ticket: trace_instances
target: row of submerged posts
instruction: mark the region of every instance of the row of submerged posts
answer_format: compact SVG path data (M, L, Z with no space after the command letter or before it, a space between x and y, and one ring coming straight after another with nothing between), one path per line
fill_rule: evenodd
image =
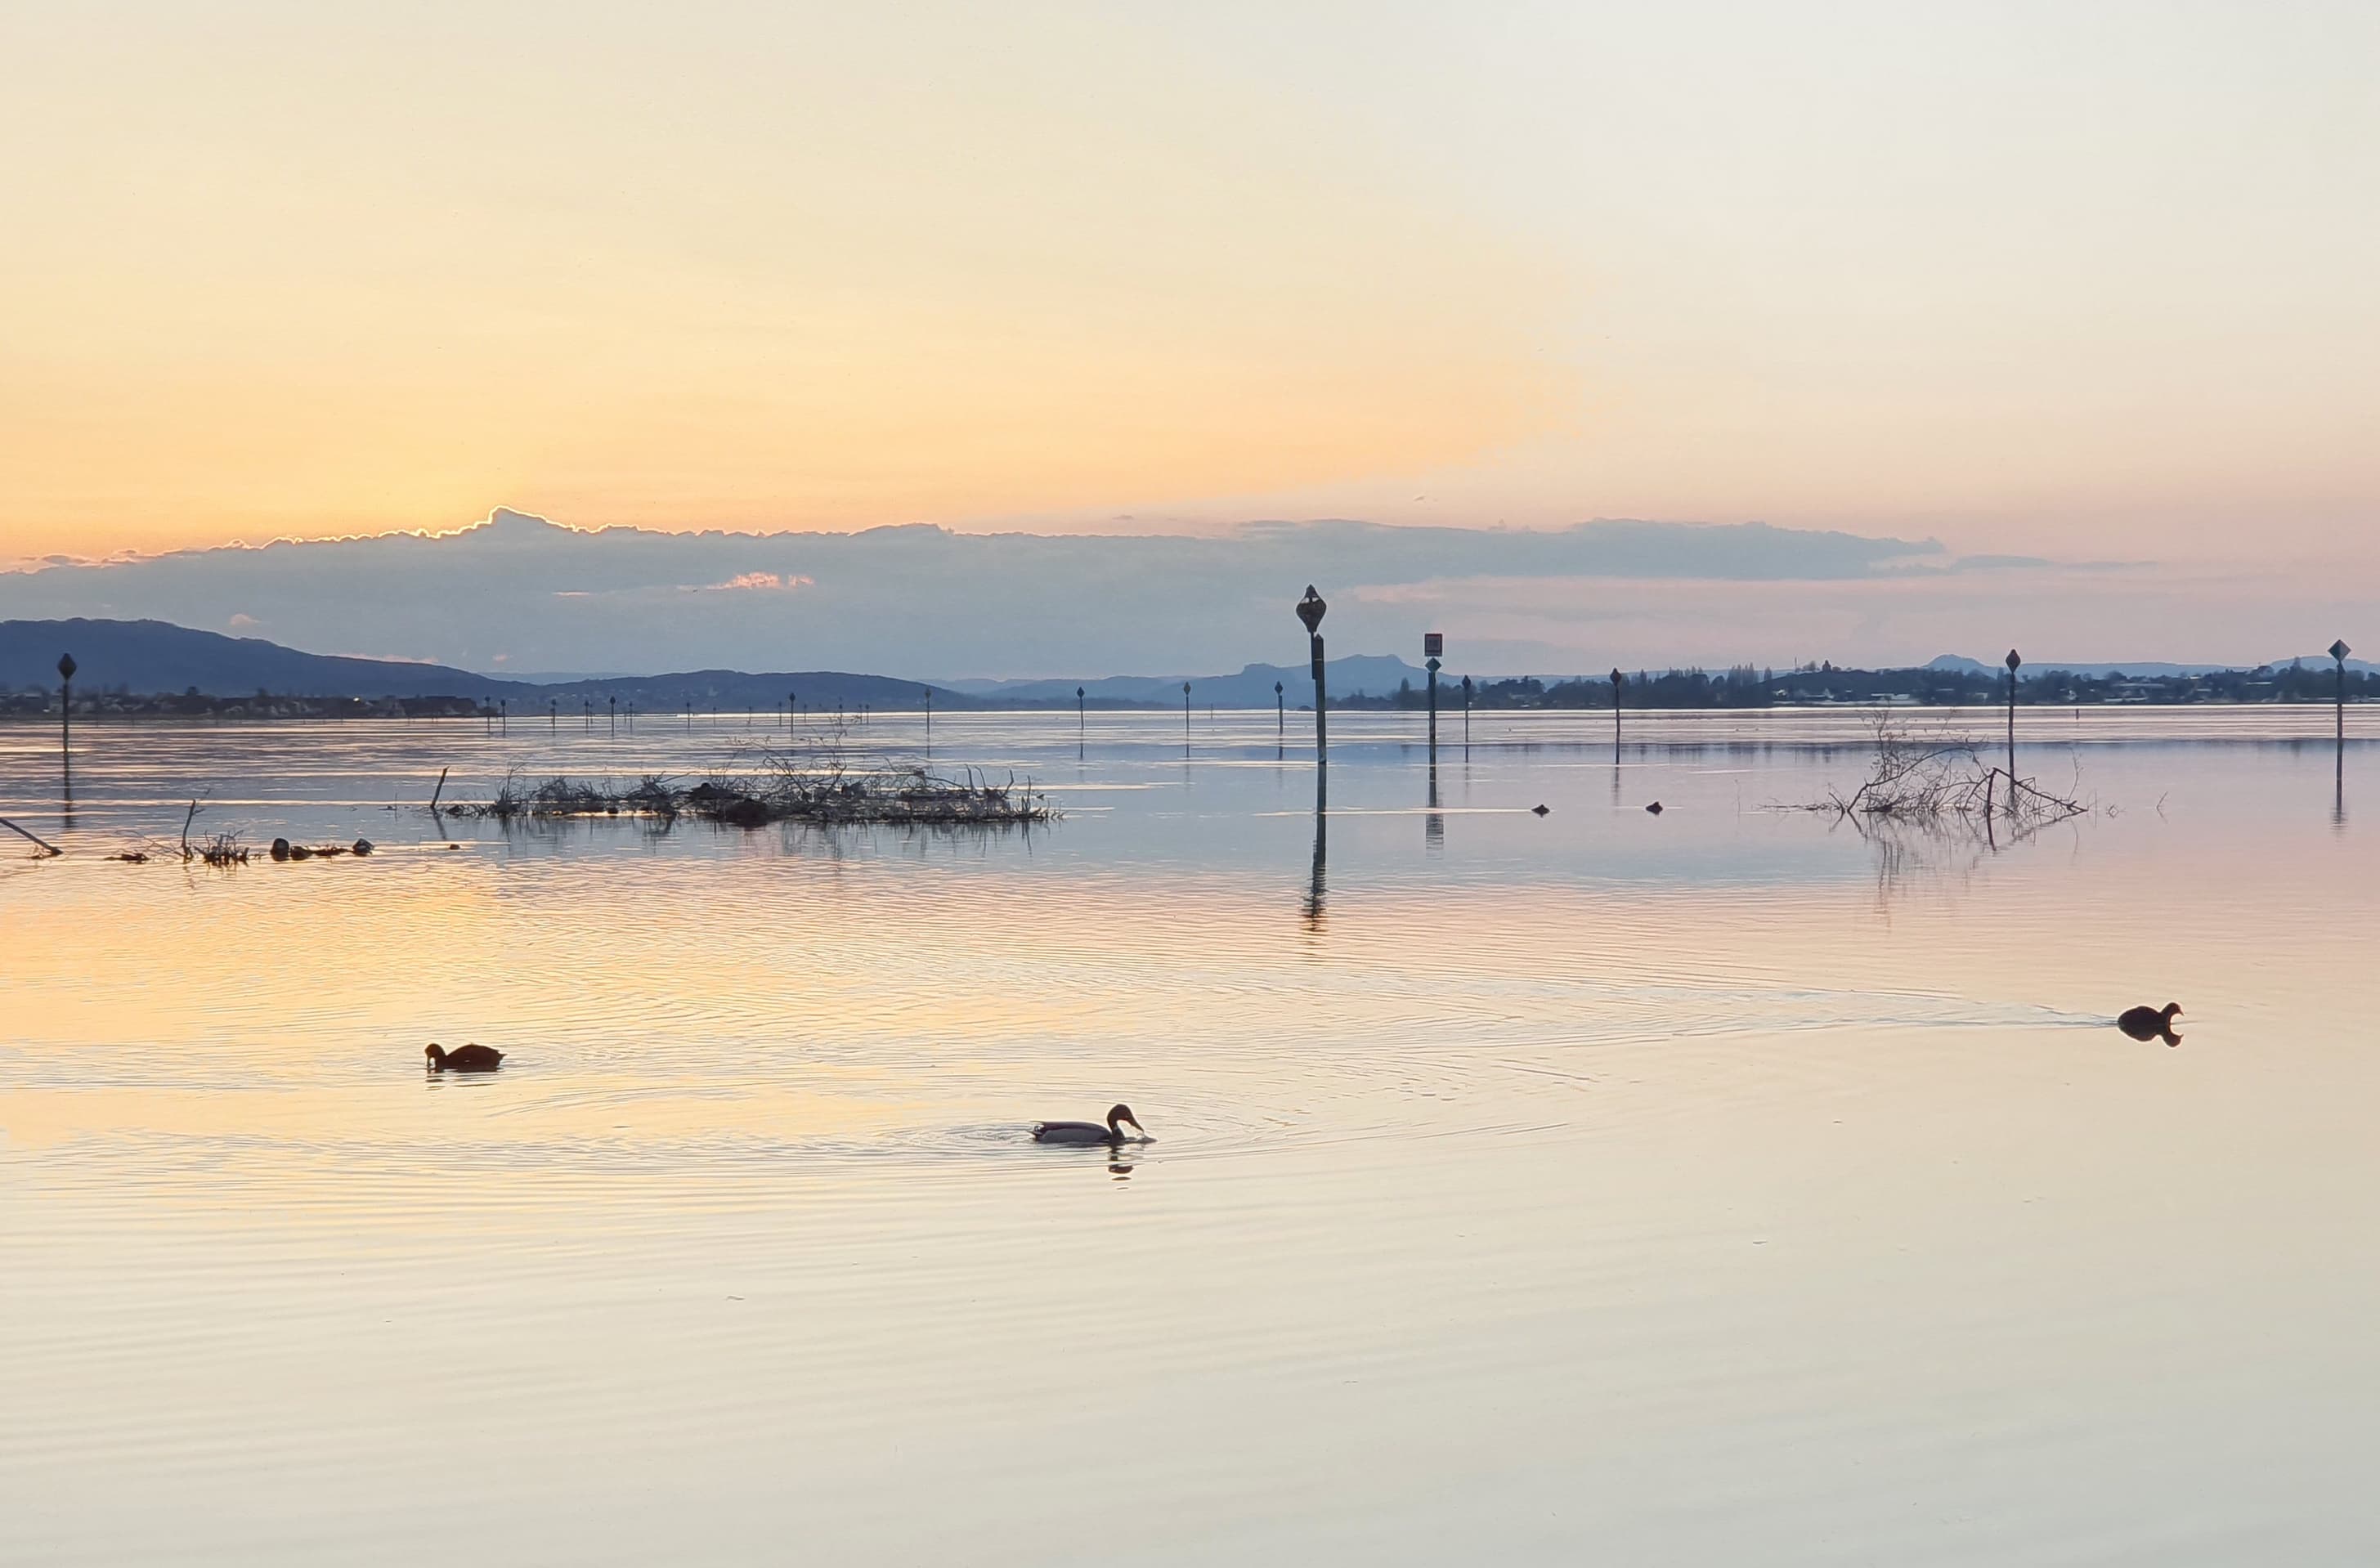
M1316 724L1316 759L1318 774L1327 781L1327 700L1324 640L1318 629L1329 606L1311 583L1293 609L1309 635ZM1439 678L1446 645L1443 632L1425 632L1423 645L1427 673L1427 759L1434 770L1439 748ZM2010 810L2016 809L2016 717L2019 675L2024 662L2016 649L2006 655L2006 774L2010 786ZM2335 730L2337 785L2343 799L2345 662L2353 649L2341 638L2325 650L2335 663ZM1621 743L1626 676L1617 666L1610 671L1615 755ZM1463 746L1468 753L1474 682L1467 674L1460 682L1463 699ZM1281 683L1276 681L1277 735L1285 739L1285 693ZM1189 684L1184 684L1185 726L1189 717ZM1327 783L1318 783L1318 807L1327 796ZM1083 691L1077 687L1078 711Z
M1329 605L1311 583L1293 610L1308 634L1315 716L1317 766L1327 781L1328 736L1325 640L1319 629ZM61 684L61 760L64 792L69 803L72 797L72 681L79 667L69 651L61 655L55 666ZM1445 645L1444 633L1431 631L1423 636L1427 679L1427 753L1434 765L1438 752L1439 682ZM2353 650L2342 638L2325 650L2335 662L2335 738L2338 750L2338 778L2343 791L2345 662ZM2006 751L2008 778L2016 780L2015 727L2019 675L2024 661L2013 648L2006 657ZM1615 749L1621 744L1625 675L1616 667L1610 673ZM1468 748L1474 680L1463 677L1464 747ZM932 689L922 688L928 755L932 755ZM1277 732L1285 740L1285 689L1276 681ZM1077 686L1078 730L1087 731L1087 690ZM619 715L617 696L607 698L609 725L616 735ZM1191 720L1191 683L1183 686L1185 727ZM796 704L796 693L787 692L785 717L790 730ZM558 707L550 701L550 728L558 723ZM586 704L584 722L591 727L592 704Z

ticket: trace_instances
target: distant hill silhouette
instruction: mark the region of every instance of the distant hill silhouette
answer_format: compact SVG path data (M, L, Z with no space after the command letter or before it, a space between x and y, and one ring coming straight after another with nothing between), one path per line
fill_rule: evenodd
M721 670L574 681L555 686L504 680L442 665L310 654L260 639L237 638L155 620L0 620L0 687L55 688L59 655L70 652L78 664L76 686L84 692L127 690L137 695L176 694L193 688L204 696L239 697L263 690L278 696L386 698L396 697L468 697L528 712L552 703L568 711L586 701L603 708L613 699L652 712L679 711L689 702L701 709L771 711L789 697L812 711L837 706L909 710L924 700L925 684L884 676L834 672L749 674ZM983 700L946 688L933 687L935 704L954 709L984 707Z
M361 697L497 696L511 684L446 666L304 653L265 640L233 638L152 620L121 621L79 619L0 621L0 684L13 689L56 686L59 655L70 652L79 666L75 685L90 692L127 689L137 695L179 693L192 687L208 696L245 696L261 689L279 695Z

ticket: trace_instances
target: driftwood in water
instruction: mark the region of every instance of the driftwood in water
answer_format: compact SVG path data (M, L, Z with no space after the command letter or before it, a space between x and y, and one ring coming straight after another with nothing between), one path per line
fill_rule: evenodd
M32 843L48 857L60 857L64 852L18 824L4 818L0 818L0 827L5 827Z

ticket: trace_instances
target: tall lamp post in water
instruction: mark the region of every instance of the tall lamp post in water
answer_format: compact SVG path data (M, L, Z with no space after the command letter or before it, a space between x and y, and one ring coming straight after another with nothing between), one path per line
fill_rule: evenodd
M1463 742L1467 760L1471 735L1471 714L1474 687L1473 678L1467 675L1462 680L1461 684L1463 699Z
M1613 695L1615 766L1621 741L1621 722L1622 692L1624 678L1621 672L1616 666L1609 674Z
M1438 681L1444 644L1443 633L1427 632L1424 638L1424 649L1427 672L1428 753L1431 761L1435 763L1437 748Z
M70 738L71 680L79 667L69 652L62 655L55 666L62 681L61 730L62 766L70 786L71 752Z
M2007 702L2007 770L2009 777L2010 811L2012 815L2016 808L2015 791L2017 779L2015 755L2014 729L2018 678L2022 661L2018 651L2011 648L2005 662L2009 674Z
M1311 671L1315 687L1315 704L1318 770L1327 768L1327 735L1324 640L1318 629L1327 611L1327 602L1320 597L1313 585L1309 584L1303 598L1295 606L1295 613L1309 633Z
M2344 662L2353 650L2341 639L2335 641L2327 650L2334 659L2335 666L2336 737L2342 755L2344 735Z
M1276 680L1275 686L1277 711L1277 746L1285 743L1285 692L1283 683Z

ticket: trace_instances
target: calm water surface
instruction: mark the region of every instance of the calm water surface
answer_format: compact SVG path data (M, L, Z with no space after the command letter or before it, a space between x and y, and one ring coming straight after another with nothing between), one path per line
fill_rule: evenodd
M85 728L67 815L50 731L0 727L0 811L72 852L41 864L0 845L0 1513L11 1563L957 1562L2033 1563L2369 1562L2380 1550L2364 1458L2380 1440L2380 1159L2370 954L2380 875L2364 798L2380 749L2351 736L2340 788L2325 711L2025 713L2026 767L2107 809L2015 842L1861 833L1771 807L1860 776L1855 714L1645 716L1617 760L1598 717L1452 720L1433 785L1412 719L1340 715L1324 818L1310 757L1251 714L1094 717L936 716L935 761L1038 778L1066 814L1048 829L966 836L577 821L506 830L422 811L442 766L448 797L485 797L508 772L693 776L748 763L767 721L646 721L620 736L538 723ZM210 870L101 857L177 832L195 794L200 830L379 844L372 858ZM1123 1154L1033 1147L1031 1120L1098 1114L1122 1098L1160 1140ZM2187 1008L2180 1050L2124 1039L2115 1011L2175 999ZM492 1078L426 1076L429 1039L507 1050ZM916 716L879 718L856 738L915 753Z

